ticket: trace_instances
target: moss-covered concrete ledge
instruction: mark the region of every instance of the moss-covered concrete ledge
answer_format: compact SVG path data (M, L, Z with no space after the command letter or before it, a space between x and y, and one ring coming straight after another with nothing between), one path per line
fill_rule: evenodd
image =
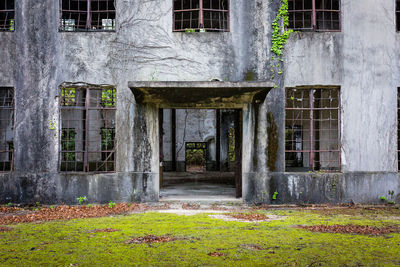
M273 83L268 81L222 82L224 81L132 81L127 84L131 89L138 103L149 103L157 105L162 108L241 108L246 104L250 104L256 102L263 102L267 94L273 87Z

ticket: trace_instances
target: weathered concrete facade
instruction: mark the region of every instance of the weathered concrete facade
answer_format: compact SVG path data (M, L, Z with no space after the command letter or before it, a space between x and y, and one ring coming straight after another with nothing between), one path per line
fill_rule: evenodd
M172 32L172 1L154 0L148 1L116 0L117 27L115 32L58 32L59 2L52 0L25 0L16 2L15 32L0 32L0 86L14 87L15 92L14 171L0 175L0 202L18 202L75 203L77 197L86 195L90 202L125 201L158 201L159 185L158 105L154 104L138 104L128 85L128 81L209 81L216 78L225 81L240 82L250 77L255 81L273 81L269 70L272 23L281 1L256 0L252 1L230 0L230 32L182 33ZM259 103L251 102L242 105L243 115L242 163L243 197L245 202L270 203L273 192L279 191L277 203L306 202L378 202L381 195L387 196L388 190L394 190L398 200L400 187L397 165L397 88L400 84L399 66L400 52L398 45L400 38L395 29L395 1L359 0L341 0L341 32L305 32L292 34L285 48L283 74L274 80L278 87L270 91L265 101ZM115 85L117 90L116 135L117 164L115 173L100 174L88 173L59 173L59 85L64 82L80 82ZM285 87L305 86L339 86L341 95L341 173L330 174L285 172ZM274 172L268 168L267 112L272 113L278 129L278 148Z

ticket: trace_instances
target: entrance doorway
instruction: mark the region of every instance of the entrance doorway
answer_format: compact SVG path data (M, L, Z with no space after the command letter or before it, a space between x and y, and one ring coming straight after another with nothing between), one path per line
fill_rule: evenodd
M160 199L173 200L197 199L214 200L220 199L224 200L242 197L242 172L241 168L242 134L242 109L159 109L159 127L160 175Z

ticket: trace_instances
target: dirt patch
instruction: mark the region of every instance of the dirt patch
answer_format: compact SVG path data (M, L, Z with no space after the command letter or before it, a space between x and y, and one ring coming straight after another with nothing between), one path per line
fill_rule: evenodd
M242 248L250 250L258 251L260 250L264 250L264 248L262 248L259 246L255 244L242 244L241 247Z
M12 228L1 226L0 227L0 232L5 232L12 231Z
M171 242L177 240L178 240L178 238L172 237L169 235L158 236L152 235L148 235L140 237L135 237L125 242L125 244L140 244L147 243L145 244L152 243L160 243Z
M297 226L297 228L305 229L313 232L332 233L353 234L368 235L372 235L376 236L385 235L391 233L400 233L400 226L396 225L386 226L380 227L364 225L353 225L326 225L304 226Z
M182 204L182 209L192 210L196 210L200 209L200 205L195 203L186 203Z
M215 257L220 257L225 256L225 254L220 252L211 252L206 255L210 256Z
M267 222L277 220L282 220L286 218L286 216L272 215L268 215L268 216L261 214L226 214L226 215L219 214L217 215L209 215L209 217L217 219L220 219L224 221L235 221L251 223L260 222Z
M87 232L89 233L93 233L108 232L114 232L119 231L121 230L110 228L107 228L103 229L94 229Z
M81 206L71 206L63 205L50 208L45 207L27 214L23 214L0 216L0 225L45 221L60 220L66 220L80 218L85 218L102 217L106 216L124 214L132 212L141 212L151 210L159 210L168 208L168 206L148 206L144 204L134 204L120 203L111 208L107 205Z
M268 219L268 217L267 216L263 214L253 213L248 214L244 213L240 213L236 214L230 214L228 215L234 218L247 221L264 221Z

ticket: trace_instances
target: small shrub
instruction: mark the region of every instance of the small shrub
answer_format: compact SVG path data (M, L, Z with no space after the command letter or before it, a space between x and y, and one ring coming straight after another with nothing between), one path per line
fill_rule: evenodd
M86 200L87 202L87 200L86 196L81 197L83 196L77 198L79 206L80 205L82 205Z
M115 207L116 204L111 200L110 200L108 204L108 207L111 208Z

